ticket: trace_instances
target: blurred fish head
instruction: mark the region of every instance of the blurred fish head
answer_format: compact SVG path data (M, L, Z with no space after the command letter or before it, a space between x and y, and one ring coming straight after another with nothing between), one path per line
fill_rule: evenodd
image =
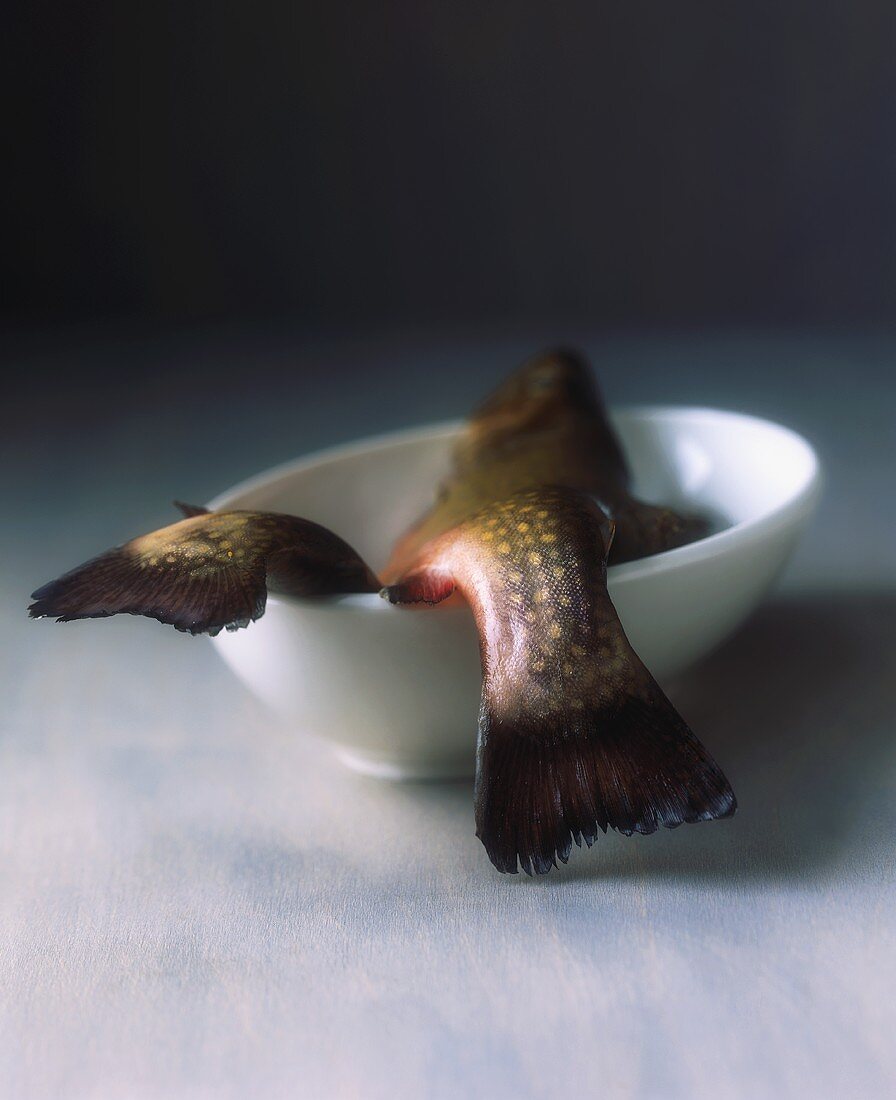
M487 400L481 404L472 417L471 426L478 436L511 434L561 425L567 417L579 411L593 409L597 399L594 383L584 358L577 352L564 348L544 352L530 359L495 390Z

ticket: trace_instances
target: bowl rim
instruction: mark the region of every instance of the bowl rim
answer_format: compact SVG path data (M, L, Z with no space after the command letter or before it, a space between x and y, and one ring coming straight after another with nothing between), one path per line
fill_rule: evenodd
M807 473L799 485L780 503L756 516L731 525L686 545L634 561L608 567L608 580L615 585L633 582L690 564L707 560L736 544L759 542L799 517L809 518L822 491L823 475L818 453L809 441L795 430L769 419L738 411L699 406L652 404L632 404L610 407L609 413L612 420L648 420L662 418L711 421L726 420L752 426L784 436L802 452L807 464ZM453 436L466 424L464 418L391 431L329 446L273 466L241 481L217 494L206 506L211 510L233 507L235 499L262 488L270 483L324 464L426 439ZM375 592L325 598L333 603L384 608L390 607ZM271 594L268 602L295 604L301 602L293 597Z

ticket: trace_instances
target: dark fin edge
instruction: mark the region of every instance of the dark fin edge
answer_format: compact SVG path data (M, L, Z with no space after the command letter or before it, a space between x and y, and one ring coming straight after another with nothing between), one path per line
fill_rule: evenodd
M264 570L233 566L219 569L211 576L185 576L173 570L162 573L140 569L136 558L124 546L109 551L35 590L28 611L31 618L53 617L59 622L108 617L118 614L138 615L153 618L184 633L216 635L222 630L234 631L247 626L264 614L267 596Z
M172 503L186 518L190 518L201 515L210 514L210 510L203 506L193 505L176 500Z
M394 584L381 588L380 595L393 604L413 604L424 603L430 605L435 605L447 599L455 592L456 586L453 577L442 574L424 572L407 577Z
M648 504L632 498L629 504L612 511L616 524L616 539L609 553L609 564L620 564L685 546L704 538L711 533L711 524L706 516L678 512L668 507Z
M616 710L593 708L552 731L543 727L538 732L510 727L492 716L484 704L480 724L476 792L476 831L496 869L506 873L544 874L569 858L573 839L590 847L599 834L611 827L627 835L731 816L736 811L736 798L723 772L660 692L654 701L629 698Z

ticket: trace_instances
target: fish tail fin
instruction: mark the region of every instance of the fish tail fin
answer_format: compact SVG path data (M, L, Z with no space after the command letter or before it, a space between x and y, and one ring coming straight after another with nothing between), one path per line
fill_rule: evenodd
M210 510L204 506L194 505L178 500L174 500L172 504L187 518L191 518L200 515L205 515L210 514Z
M381 583L352 548L332 532L306 519L273 513L197 513L106 552L35 590L28 610L31 618L54 617L59 621L107 617L122 613L151 617L192 634L213 634L246 626L263 615L269 588L288 595L317 596L378 591Z
M514 873L519 866L528 874L543 874L569 857L572 841L590 846L600 832L612 828L627 835L730 816L736 810L736 800L725 775L655 683L655 691L564 713L553 724L521 717L514 723L501 719L484 700L480 721L476 793L476 831L498 871Z
M612 514L616 524L616 537L610 552L610 563L616 564L684 546L706 536L709 532L710 525L705 517L680 513L670 508L646 503L633 499L623 507L613 509Z

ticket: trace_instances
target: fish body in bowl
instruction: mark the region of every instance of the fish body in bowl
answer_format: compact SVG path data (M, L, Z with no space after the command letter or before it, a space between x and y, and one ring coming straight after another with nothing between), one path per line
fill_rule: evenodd
M729 781L650 674L665 678L706 652L742 619L780 568L814 502L819 479L812 449L787 430L737 415L697 410L635 410L610 421L584 360L572 350L555 348L526 362L474 412L469 422L356 445L262 475L203 508L181 505L187 518L114 547L35 591L31 617L99 618L122 613L145 615L191 633L235 632L263 617L268 591L273 595L264 623L241 638L218 641L223 656L250 687L307 731L330 740L348 764L369 772L398 777L433 777L469 773L474 762L468 715L481 688L475 759L476 832L497 871L542 874L568 859L573 841L590 845L610 827L626 834L730 817L738 805ZM439 608L421 616L398 610L396 604ZM708 515L721 521L709 534Z
M790 430L746 415L712 410L651 407L615 411L610 415L632 472L634 490L642 499L715 518L713 533L689 545L609 568L608 589L632 646L661 684L707 654L740 624L761 599L785 563L811 512L819 490L818 462L810 445ZM320 599L297 599L270 594L265 617L246 630L213 639L222 657L251 690L301 730L329 742L348 765L368 773L395 778L433 778L473 774L481 677L477 632L468 608L454 606L422 614L395 608L371 593ZM339 534L378 572L388 559L396 536L411 526L431 503L432 487L446 475L463 425L449 423L338 447L267 472L218 496L210 508L282 512L305 516Z

